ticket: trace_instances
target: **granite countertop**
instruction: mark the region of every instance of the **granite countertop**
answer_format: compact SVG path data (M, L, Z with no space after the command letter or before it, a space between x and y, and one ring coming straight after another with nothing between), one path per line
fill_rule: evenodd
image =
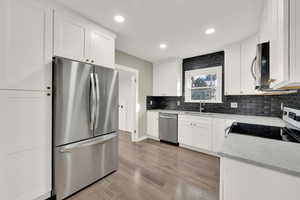
M168 110L155 109L151 110L147 110L150 112L155 112L174 113L180 115L189 115L203 117L216 118L227 119L231 119L238 122L245 123L255 124L272 126L283 127L285 126L285 122L281 119L276 117L253 116L249 115L226 114L219 113L199 112L182 111L174 110Z
M233 159L257 165L263 167L272 169L295 176L300 176L300 144L269 139L244 135L230 134L225 140L221 150L218 154L223 157L227 157Z

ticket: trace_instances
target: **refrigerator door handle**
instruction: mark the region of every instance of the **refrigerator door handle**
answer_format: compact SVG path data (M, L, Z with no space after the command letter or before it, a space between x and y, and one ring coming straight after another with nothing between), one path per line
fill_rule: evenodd
M98 74L96 73L94 74L95 78L96 92L96 109L95 113L96 111L95 116L96 116L95 123L95 129L98 128L99 119L100 109L100 92L99 81Z
M90 94L90 129L92 130L94 129L95 119L95 115L96 103L95 84L95 80L94 73L91 73L90 76L91 91Z
M117 137L117 133L111 133L111 134L103 136L99 138L91 139L93 140L85 141L69 145L68 146L61 149L60 150L61 153L65 153L73 151L72 150L80 148L94 145L104 143L116 137Z

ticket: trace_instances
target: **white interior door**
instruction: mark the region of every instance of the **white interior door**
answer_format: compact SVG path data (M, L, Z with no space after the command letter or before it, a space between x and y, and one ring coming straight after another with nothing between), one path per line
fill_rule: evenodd
M125 131L127 131L127 126L126 128L127 122L127 111L126 106L124 102L120 102L119 107L119 129Z

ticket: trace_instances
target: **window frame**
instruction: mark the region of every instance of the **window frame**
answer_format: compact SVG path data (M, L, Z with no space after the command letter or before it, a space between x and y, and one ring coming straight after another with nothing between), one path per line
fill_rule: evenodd
M185 102L190 103L223 103L222 99L223 77L223 70L222 66L214 66L216 67L212 67L197 69L193 70L185 71ZM193 100L191 99L192 95L191 96L192 91L191 82L191 78L194 76L206 75L209 74L216 74L217 85L216 88L216 99L210 100ZM212 87L208 87L206 88L210 88ZM204 86L203 89L205 88Z

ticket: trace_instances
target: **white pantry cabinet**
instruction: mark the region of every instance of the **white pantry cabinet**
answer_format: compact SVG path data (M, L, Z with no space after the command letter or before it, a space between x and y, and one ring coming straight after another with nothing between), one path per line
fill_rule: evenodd
M171 59L169 60L163 61L156 63L154 63L153 70L153 90L154 96L181 96L182 92L182 60L180 59Z
M46 90L51 85L52 49L52 9L46 8L41 5L38 0L0 0L0 23L2 28L0 32L0 89L31 90Z
M212 133L213 137L212 140L212 151L218 153L216 152L220 152L225 139L226 139L225 134L226 136L226 131L230 131L227 129L229 129L234 121L235 120L227 119L213 118L212 123Z
M158 139L159 137L159 112L155 112L149 111L147 113L147 135L154 138L154 139Z
M64 13L60 13L55 10L54 17L54 55L64 57L71 59L90 63L110 68L114 68L115 60L115 37L109 34L101 28L86 21Z
M1 137L0 144L0 176L1 198L10 200L31 199L36 199L50 193L51 189L51 96L48 96L47 93L38 91L34 92L16 91L0 91L0 133Z
M195 116L179 115L178 120L178 140L181 145L184 145L189 147L211 151L212 149L212 132L211 125L212 119L210 118L206 118Z
M269 169L246 163L222 157L220 163L221 163L221 167L220 171L221 175L220 194L220 200L277 200L281 200L285 199L292 200L299 200L299 192L300 178L285 174Z

